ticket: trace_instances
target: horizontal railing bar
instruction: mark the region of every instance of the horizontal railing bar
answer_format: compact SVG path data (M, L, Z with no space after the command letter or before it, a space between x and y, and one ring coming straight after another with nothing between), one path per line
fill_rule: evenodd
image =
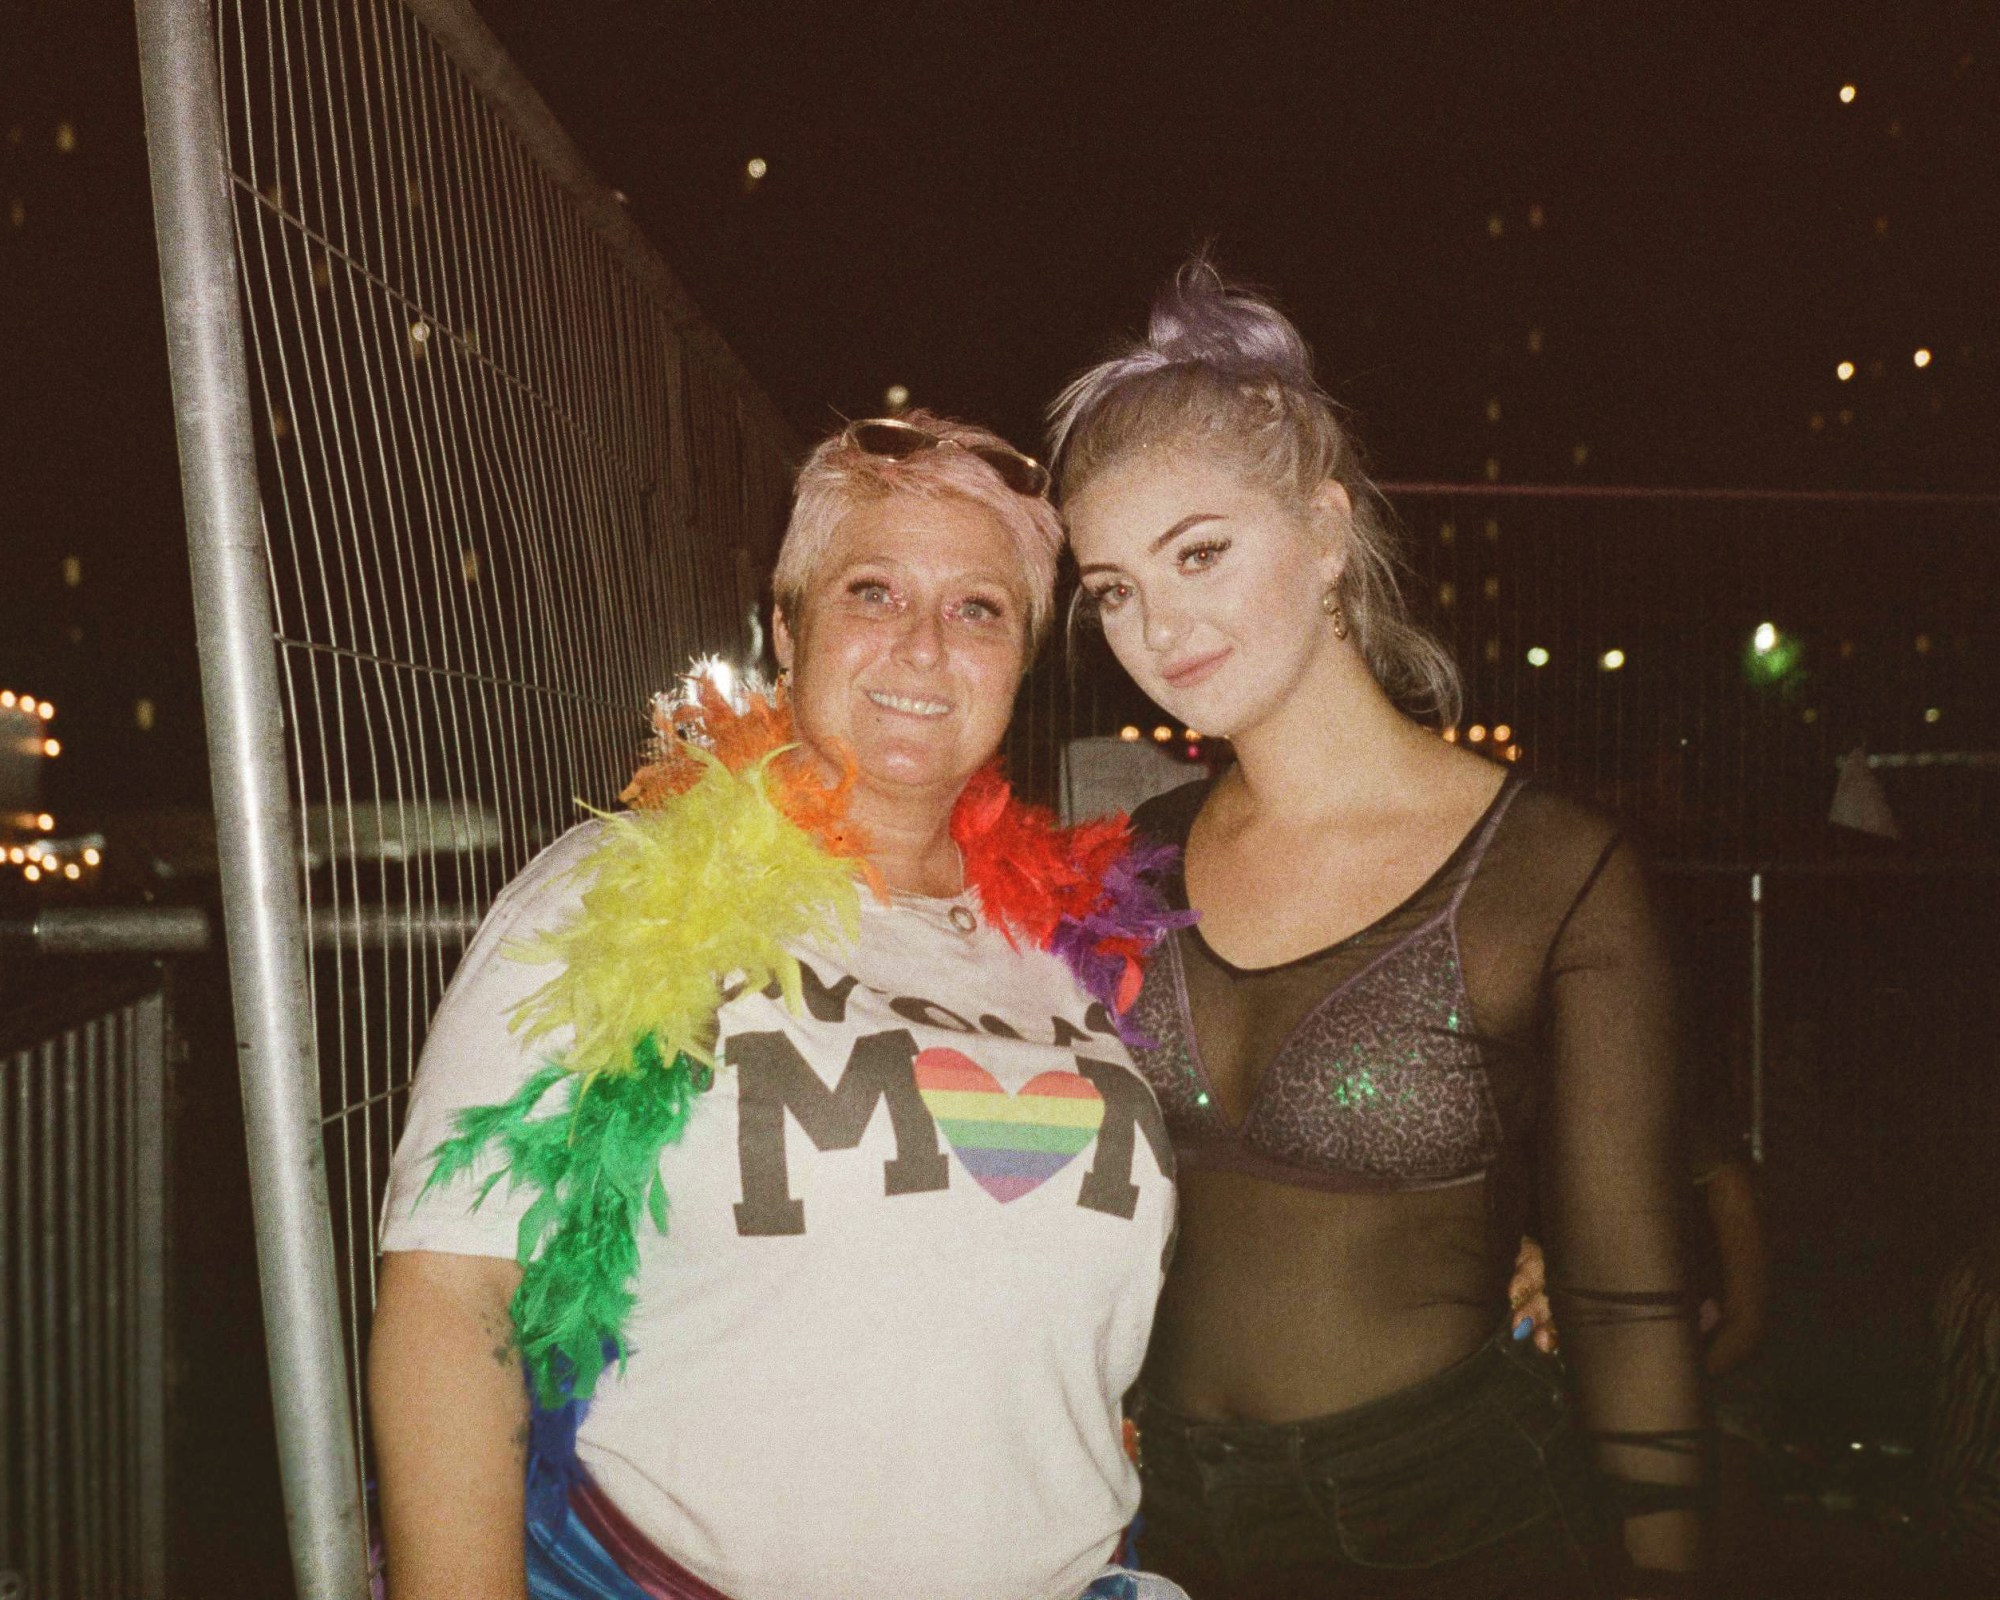
M30 944L44 955L177 955L202 953L219 945L216 913L201 907L49 907L27 917L0 920L0 944L10 939ZM478 926L479 914L462 907L411 908L365 907L311 907L307 924L312 945L322 949L351 944L364 948L394 947L417 940L467 941Z

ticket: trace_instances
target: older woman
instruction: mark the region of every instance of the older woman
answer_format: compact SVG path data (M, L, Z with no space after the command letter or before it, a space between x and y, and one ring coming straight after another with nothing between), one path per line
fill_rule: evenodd
M635 811L582 824L543 854L500 896L438 1012L417 1077L385 1209L383 1278L370 1355L392 1595L794 1600L1073 1600L1080 1594L1166 1593L1105 1570L1138 1498L1118 1412L1144 1351L1173 1217L1171 1162L1157 1110L1118 1034L1142 956L1163 925L1121 821L1068 833L1015 803L989 767L1049 608L1059 531L1040 468L983 430L918 414L848 427L808 459L776 575L776 651L791 674L788 699L733 712L713 693L669 727L663 756L634 787Z
M1234 767L1142 807L1137 821L1186 853L1172 892L1201 915L1150 963L1135 1019L1149 1042L1136 1053L1163 1106L1180 1160L1182 1232L1142 1385L1148 1557L1204 1600L1302 1595L1577 1597L1684 1589L1697 1556L1701 1408L1685 1246L1671 983L1639 853L1616 821L1445 742L1418 719L1456 720L1452 663L1403 613L1388 526L1295 327L1197 261L1156 302L1150 338L1078 378L1056 407L1062 494L1087 594L1113 649L1140 687L1177 720L1233 741ZM1554 1305L1570 1350L1570 1385L1505 1328L1508 1264L1537 1191Z

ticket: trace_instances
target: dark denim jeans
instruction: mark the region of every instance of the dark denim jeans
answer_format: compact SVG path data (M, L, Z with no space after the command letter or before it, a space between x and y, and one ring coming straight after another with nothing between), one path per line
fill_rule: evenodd
M1452 1600L1597 1600L1612 1563L1608 1526L1596 1509L1588 1466L1554 1362L1502 1336L1444 1372L1408 1389L1337 1415L1284 1425L1198 1422L1141 1395L1138 1408L1144 1489L1141 1564L1181 1583L1198 1600L1303 1600L1307 1597L1448 1597Z

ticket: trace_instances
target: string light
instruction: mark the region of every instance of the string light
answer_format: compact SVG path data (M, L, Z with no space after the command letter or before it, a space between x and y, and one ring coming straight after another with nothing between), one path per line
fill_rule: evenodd
M1137 742L1142 738L1141 731L1136 725L1125 725L1120 729L1119 738L1125 742Z
M62 870L65 878L73 882L81 878L81 867L76 863L72 862L65 865Z
M1153 739L1159 743L1168 743L1172 738L1172 729L1164 725L1154 727L1152 733Z
M101 863L102 855L96 847L87 847L82 854L84 862L90 866L95 867Z
M0 709L11 709L16 705L17 697L14 691L10 690L0 691Z
M38 882L43 874L37 865L29 864L24 869L24 877L30 882Z
M37 815L36 824L40 830L46 832L52 830L54 826L54 819L52 814L44 812Z
M1492 738L1496 744L1508 744L1511 740L1513 731L1509 725L1503 723L1495 726L1492 732Z
M1483 742L1488 734L1484 724L1474 724L1468 730L1466 736L1468 742L1476 743Z
M1836 366L1836 374L1839 381L1846 382L1852 379L1856 370L1853 362L1844 360Z
M48 738L43 741L43 754L51 759L60 756L62 749L60 741L53 738Z
M1844 104L1852 104L1857 96L1857 87L1852 83L1846 83L1839 89L1839 99Z
M1913 354L1913 364L1920 369L1928 367L1932 360L1932 352L1927 348L1920 347Z
M753 181L762 180L768 173L768 163L764 157L752 157L746 164L745 170L747 177Z

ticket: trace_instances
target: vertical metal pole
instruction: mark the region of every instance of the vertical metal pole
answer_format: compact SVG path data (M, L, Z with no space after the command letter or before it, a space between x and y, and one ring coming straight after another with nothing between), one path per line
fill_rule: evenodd
M281 1470L297 1587L302 1600L355 1600L367 1591L367 1565L319 1120L320 1104L307 985L301 873L283 763L284 744L267 563L263 544L214 32L207 0L136 0L142 82L208 733L260 1275Z
M1764 874L1754 870L1750 876L1750 1081L1751 1105L1750 1152L1753 1164L1760 1166L1764 1163L1765 1097L1764 938L1765 933Z
M137 1267L133 1319L137 1360L134 1381L134 1454L139 1593L146 1596L165 1595L167 1570L166 1392L167 1215L165 1136L168 1011L164 994L153 994L134 1007L129 1140L131 1167L129 1182L134 1223L131 1250Z

